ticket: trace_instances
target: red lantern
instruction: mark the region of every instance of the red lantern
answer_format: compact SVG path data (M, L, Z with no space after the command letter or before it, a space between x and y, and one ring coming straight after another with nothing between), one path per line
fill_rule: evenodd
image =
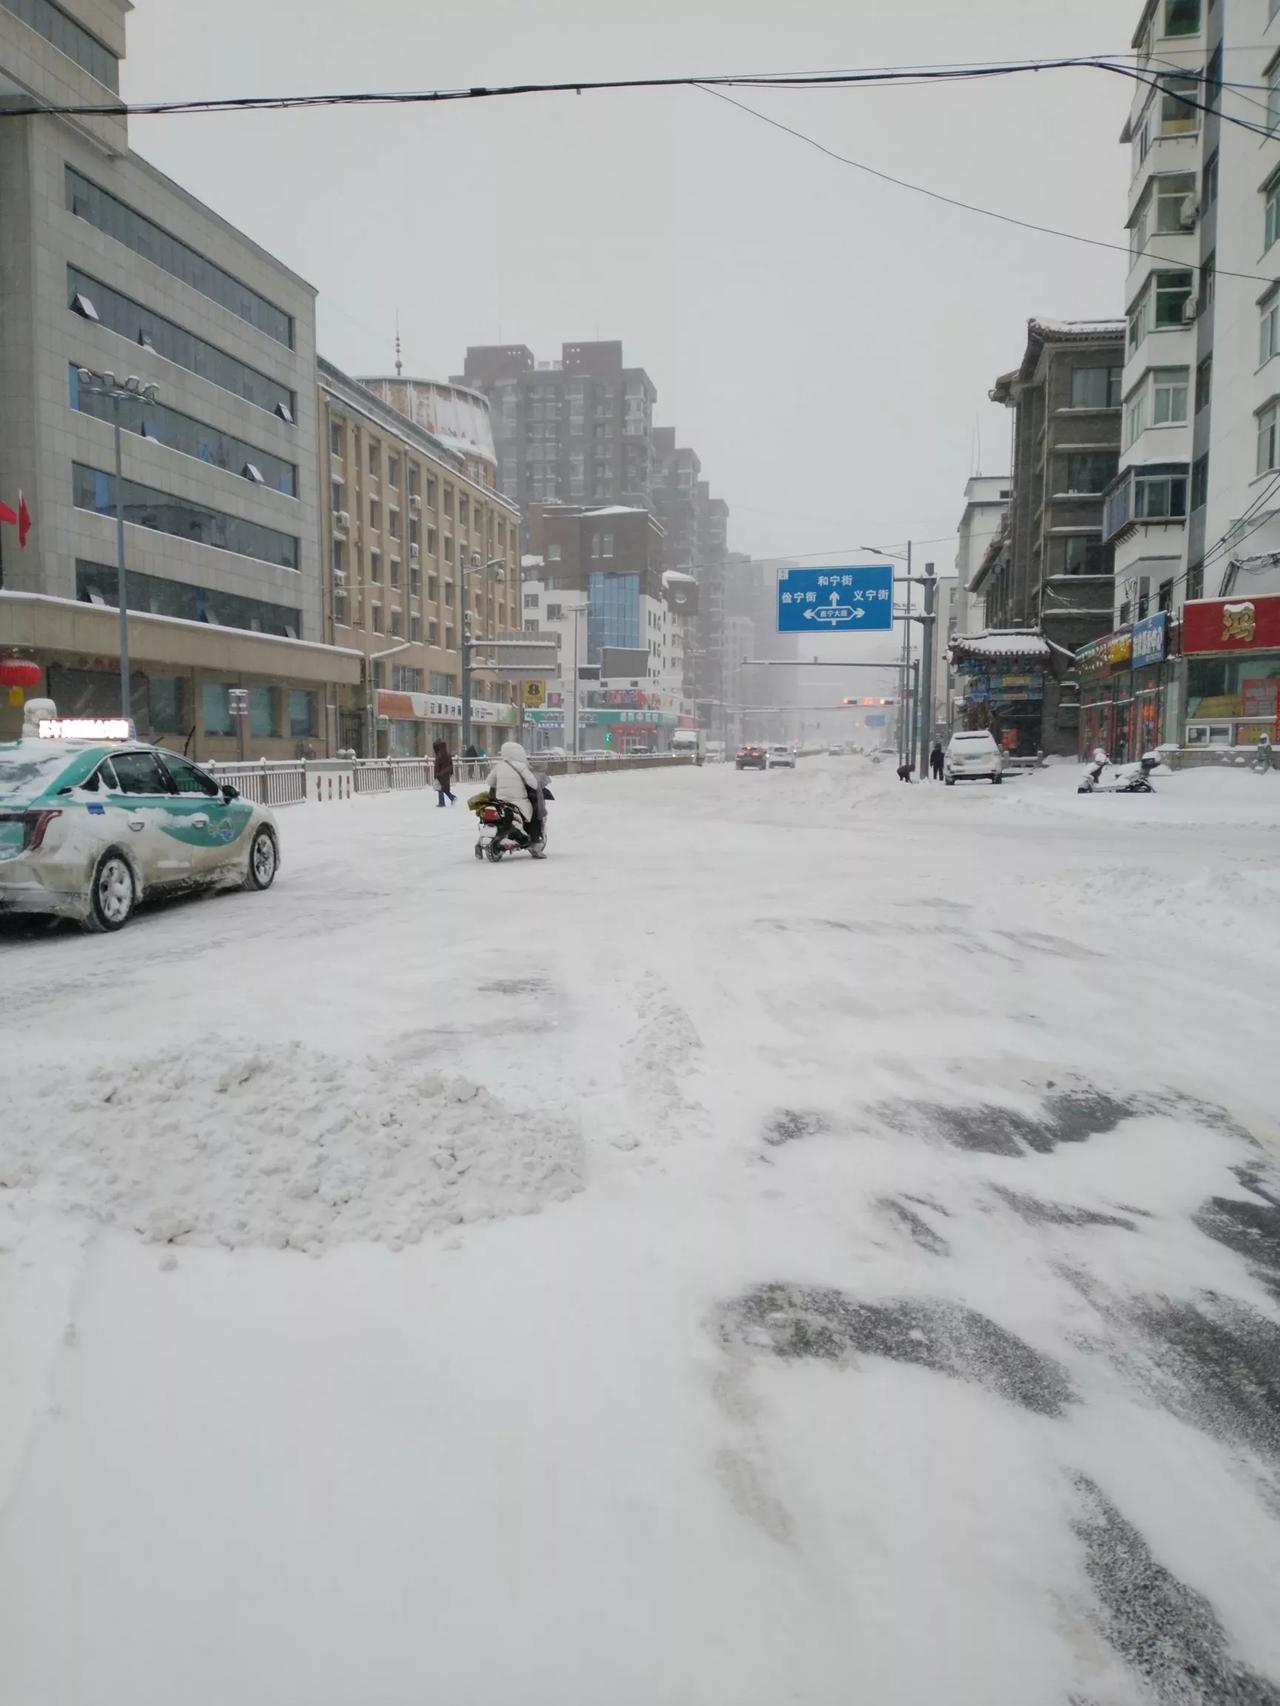
M0 686L29 688L40 685L42 678L42 670L40 665L29 659L14 657L0 658Z

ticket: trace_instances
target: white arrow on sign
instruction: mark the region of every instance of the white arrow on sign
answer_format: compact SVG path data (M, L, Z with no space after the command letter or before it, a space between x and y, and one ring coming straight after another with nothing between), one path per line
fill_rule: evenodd
M832 591L828 605L814 609L806 609L804 613L806 619L834 625L853 619L863 620L866 612L860 607L845 607L839 604L839 593Z

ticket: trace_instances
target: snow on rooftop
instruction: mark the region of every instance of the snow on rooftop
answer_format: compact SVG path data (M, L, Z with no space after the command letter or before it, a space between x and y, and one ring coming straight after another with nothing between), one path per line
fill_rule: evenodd
M982 657L1049 657L1051 650L1049 643L1041 634L1031 631L991 631L971 635L955 634L950 641L951 649Z
M582 515L591 517L626 514L639 514L647 512L637 506L617 505L612 505L606 507L584 511Z
M1054 336L1117 336L1126 334L1128 324L1123 320L1065 321L1034 317L1030 322L1031 328Z

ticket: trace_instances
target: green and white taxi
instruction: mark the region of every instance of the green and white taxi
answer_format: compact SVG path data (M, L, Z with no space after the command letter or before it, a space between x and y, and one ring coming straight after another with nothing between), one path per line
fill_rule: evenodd
M134 741L128 724L63 721L49 717L18 741L0 744L0 915L13 911L69 917L91 930L114 931L124 927L143 898L176 891L237 886L260 890L270 888L280 863L276 820L266 807L243 800L233 786L219 783L198 766L174 752Z

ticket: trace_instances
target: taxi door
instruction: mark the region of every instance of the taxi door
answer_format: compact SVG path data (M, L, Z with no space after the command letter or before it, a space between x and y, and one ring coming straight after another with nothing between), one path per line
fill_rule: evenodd
M192 880L211 881L247 860L246 835L252 815L252 806L241 799L224 800L220 785L202 769L179 755L160 749L159 757L176 792L172 804L175 834L180 836L190 854Z
M98 771L108 791L104 802L113 838L128 852L140 874L144 889L179 885L191 879L192 861L188 847L172 833L173 790L153 751L125 749L112 753Z

